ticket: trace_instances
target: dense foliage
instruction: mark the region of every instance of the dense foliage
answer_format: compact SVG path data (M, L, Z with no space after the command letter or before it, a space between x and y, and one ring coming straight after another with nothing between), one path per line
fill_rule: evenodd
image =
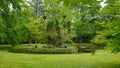
M0 0L0 43L9 44L15 45L26 40L22 35L24 35L24 37L26 37L25 34L27 30L27 28L26 23L28 19L27 19L29 16L29 12L30 8L29 10L27 5L26 5L24 0L13 0L15 1L11 0Z
M108 0L108 5L106 7L101 10L101 14L103 18L102 22L98 23L100 24L101 24L101 25L104 29L98 33L106 37L107 38L107 42L106 42L108 46L106 47L112 49L114 53L115 52L116 52L120 50L120 12L119 14L120 10L119 8L120 6L120 2L116 2L118 1L114 2L113 0L112 4L110 1L110 4Z
M105 2L107 5L103 7L99 4L104 1L100 0L27 0L29 1L23 0L0 0L0 44L10 44L14 45L22 43L45 43L49 45L49 46L62 47L60 46L64 43L90 43L90 42L96 44L94 45L98 45L102 46L103 45L110 49L114 52L118 52L120 49L120 23L120 8L119 10L120 5L120 1L118 0L106 0L106 2Z
M75 47L61 48L51 48L53 47L49 48L46 46L40 47L40 46L36 48L35 49L34 45L29 46L25 46L25 45L21 47L19 46L17 46L8 50L11 52L18 53L23 53L36 54L67 54L78 53L77 50L77 49L73 48Z

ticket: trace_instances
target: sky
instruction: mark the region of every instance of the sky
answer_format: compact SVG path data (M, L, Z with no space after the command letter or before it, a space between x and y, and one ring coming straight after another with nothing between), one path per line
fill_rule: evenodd
M99 4L103 7L102 8L108 4L105 4L106 0L104 0L104 1Z

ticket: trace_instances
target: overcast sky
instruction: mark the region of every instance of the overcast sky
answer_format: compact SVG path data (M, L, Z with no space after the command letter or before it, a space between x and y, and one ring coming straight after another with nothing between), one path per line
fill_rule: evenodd
M103 7L107 5L106 3L105 5L106 0L105 0L99 4Z

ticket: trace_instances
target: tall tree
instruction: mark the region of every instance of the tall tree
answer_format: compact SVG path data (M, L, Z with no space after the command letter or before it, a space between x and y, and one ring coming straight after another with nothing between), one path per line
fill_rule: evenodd
M120 13L118 12L120 12L119 8L120 6L120 2L117 0L112 1L114 0L107 0L106 4L107 2L107 6L102 9L101 13L103 18L103 22L100 23L105 29L100 32L100 34L101 34L106 37L107 37L107 42L106 42L108 46L108 48L109 48L114 52L116 52L120 50L120 45L119 47L120 43L120 30L119 32L120 26L120 21L119 23L120 19Z
M77 40L81 40L76 42L90 42L90 40L92 37L93 36L96 34L96 22L98 21L100 13L99 14L100 7L101 9L100 2L102 1L97 1L93 0L89 1L90 0L78 0L81 2L75 3L74 7L75 5L76 7L76 12L75 10L76 14L76 17L74 14L74 17L76 21L74 22L76 22L75 25L75 31L77 38ZM88 40L84 41L86 39L85 38ZM82 40L83 38L84 40Z
M43 15L44 15L45 11L45 7L44 0L32 0L28 1L28 2L30 6L33 10L33 15L37 17L39 17Z
M25 0L0 0L0 16L2 20L2 22L0 22L1 23L3 24L5 29L4 28L5 38L5 42L10 44L15 45L19 43L21 43L19 42L23 39L19 36L23 36L20 34L24 32L21 30L21 29L25 27L26 28L25 24L23 23L27 22L27 18L29 10L26 3L25 4Z
M63 1L55 0L54 1L50 0L46 0L45 2L46 8L45 17L46 15L46 25L47 35L48 45L49 43L52 44L57 47L60 47L63 42L67 39L71 31L70 32L71 28L71 21L73 12L69 11L70 9L70 7L67 7L65 6Z

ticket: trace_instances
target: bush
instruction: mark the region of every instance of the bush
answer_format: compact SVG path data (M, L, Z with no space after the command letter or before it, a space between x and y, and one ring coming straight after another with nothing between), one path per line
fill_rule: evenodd
M120 52L120 47L117 43L116 45L113 43L108 43L106 47L105 46L105 50L111 51L111 53L116 53Z
M31 49L26 48L20 49L15 49L17 48L10 49L10 52L21 53L27 53L40 54L66 54L77 53L77 50L73 47L69 48L71 47L67 48L29 48Z
M67 40L63 43L69 44L73 44L73 41L71 40Z
M10 45L0 45L0 50L8 50L12 48L12 46Z
M102 49L106 46L107 42L106 44L107 41L107 38L101 35L96 35L92 41L91 39L91 43L94 45L96 45L98 49Z

